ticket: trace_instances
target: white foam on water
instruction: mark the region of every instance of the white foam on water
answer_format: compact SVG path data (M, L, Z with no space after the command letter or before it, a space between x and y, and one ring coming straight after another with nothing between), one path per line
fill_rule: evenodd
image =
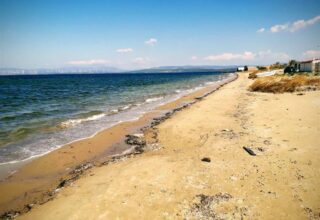
M111 111L109 112L114 114L119 112L119 110L117 109L116 109L109 110Z
M160 97L150 98L146 99L146 102L149 103L161 100L165 97L162 96Z
M60 126L64 128L67 128L71 126L74 126L81 123L89 121L97 120L101 118L106 116L106 114L102 113L103 114L99 114L87 117L88 118L74 119L70 119L66 121L60 123Z
M130 103L129 105L125 105L125 106L119 108L120 111L123 111L128 109L132 106Z

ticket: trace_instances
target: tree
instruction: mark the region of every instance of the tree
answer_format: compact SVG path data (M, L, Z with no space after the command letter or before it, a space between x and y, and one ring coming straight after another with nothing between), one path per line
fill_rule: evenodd
M244 71L248 71L248 67L246 66L244 66Z
M284 64L279 63L281 62L277 62L274 64L270 65L269 69L272 70L277 69L281 69L286 67L286 65Z
M260 70L267 70L267 68L263 66L257 66L257 69Z
M296 67L294 66L296 66L298 62L295 60L290 60L288 64L290 66Z

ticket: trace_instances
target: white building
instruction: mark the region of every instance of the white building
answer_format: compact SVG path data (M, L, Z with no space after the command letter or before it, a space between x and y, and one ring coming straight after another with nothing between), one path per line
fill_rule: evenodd
M319 73L320 71L320 59L312 59L314 60L303 61L299 63L299 68L300 72L306 72Z
M245 71L245 67L243 65L242 67L238 67L237 70L238 71Z

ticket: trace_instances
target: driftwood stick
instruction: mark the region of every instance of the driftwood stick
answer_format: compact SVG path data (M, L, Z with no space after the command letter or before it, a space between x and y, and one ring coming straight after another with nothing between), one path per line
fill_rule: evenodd
M247 147L243 147L243 148L248 154L252 156L256 156L256 155L253 150Z

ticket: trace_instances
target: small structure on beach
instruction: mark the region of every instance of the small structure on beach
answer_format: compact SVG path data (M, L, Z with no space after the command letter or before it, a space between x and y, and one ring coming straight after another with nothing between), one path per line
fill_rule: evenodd
M240 66L242 67L237 67L237 71L240 72L244 71L248 71L248 67L246 66Z
M238 67L237 70L239 72L244 71L244 67Z
M303 61L298 64L298 68L300 72L307 72L316 73L320 73L320 59L315 59L311 60Z

